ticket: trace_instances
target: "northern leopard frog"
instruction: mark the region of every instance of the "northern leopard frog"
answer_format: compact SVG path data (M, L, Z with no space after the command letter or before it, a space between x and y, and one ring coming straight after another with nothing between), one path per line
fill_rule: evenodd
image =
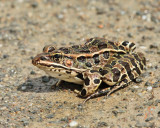
M75 92L84 97L87 97L85 101L93 97L98 96L102 94L110 94L114 91L127 84L139 76L147 63L143 54L139 52L133 52L136 47L134 43L126 41L118 42L114 42L101 38L96 37L88 40L84 44L80 45L74 45L70 47L63 47L57 48L51 45L45 46L42 53L37 55L32 61L33 65L43 70L48 74L53 77L66 81L74 83L83 85L83 89L81 91L75 90ZM103 81L106 85L106 89L99 90L99 87Z

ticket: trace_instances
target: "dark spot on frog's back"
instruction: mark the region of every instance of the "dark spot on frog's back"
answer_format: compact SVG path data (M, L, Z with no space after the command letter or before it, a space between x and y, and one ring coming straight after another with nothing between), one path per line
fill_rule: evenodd
M137 54L142 61L145 66L146 64L146 60L143 53L139 52Z
M113 67L116 63L116 61L112 61L111 66Z
M91 38L89 39L85 42L85 45L91 42L94 38Z
M91 74L92 73L98 72L99 74L99 71L95 70L90 70Z
M124 50L126 49L122 46L119 46L119 49Z
M80 56L76 58L78 59L77 60L80 62L85 62L86 60L85 56Z
M100 42L98 45L99 50L100 49L107 48L107 44L104 42Z
M122 44L124 46L126 46L130 43L128 41L124 41Z
M109 57L109 51L105 51L103 54L103 57L106 59L110 58Z
M58 49L62 51L66 54L70 53L70 50L69 49L65 47L62 47Z
M129 48L131 48L136 45L133 43L132 42L129 46Z
M114 57L118 59L122 58L121 57L120 54L115 53L113 56Z
M135 53L132 54L139 63L141 60L137 54Z
M126 78L127 75L125 74L123 74L121 78L122 80Z
M110 71L106 70L102 70L101 73L101 75L104 75L108 73Z
M88 86L90 82L89 78L87 77L84 81L86 86Z
M118 81L121 73L120 72L117 68L115 68L111 70L113 74L113 81L116 82Z
M90 53L90 50L89 49L86 45L78 49L76 49L74 50L80 53Z
M79 45L73 45L72 48L77 49L79 48Z
M115 44L114 42L110 41L107 42L111 45L112 45L113 48L117 50L118 48Z
M128 80L126 79L123 80L124 83L128 83Z
M100 62L99 58L99 54L95 54L94 56L93 54L93 58L96 65L97 64Z
M120 60L121 61L117 61L121 64L123 64L121 65L125 67L123 68L125 68L128 75L131 81L132 80L134 79L134 75L132 74L131 69L129 63L125 62Z
M82 80L84 80L83 75L80 73L77 74L79 75L75 76Z
M113 66L111 64L107 64L103 67L107 67L111 69Z
M92 64L89 62L87 62L85 63L87 67L92 67Z
M134 57L132 56L125 55L124 58L125 58L129 59L133 66L134 66L137 73L140 74L141 72L137 66L136 62L134 61L136 61Z
M92 43L92 45L95 45L99 43L99 40L95 39Z

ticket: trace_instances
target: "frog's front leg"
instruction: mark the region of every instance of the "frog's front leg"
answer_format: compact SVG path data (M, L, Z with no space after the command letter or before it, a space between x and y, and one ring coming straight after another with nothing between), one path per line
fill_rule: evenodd
M95 92L98 88L100 85L102 81L101 78L101 73L100 75L99 71L95 70L89 70L83 73L84 82L84 85L82 91L80 93L81 96L86 97L94 93L95 93Z

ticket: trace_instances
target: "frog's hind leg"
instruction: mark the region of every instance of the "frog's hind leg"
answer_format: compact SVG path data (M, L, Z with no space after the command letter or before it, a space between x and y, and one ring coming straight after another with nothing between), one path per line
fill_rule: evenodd
M109 92L107 93L107 97L112 93L117 90L123 87L128 85L128 81L129 80L125 79L123 80L111 88Z
M102 96L103 95L107 95L107 97L112 93L117 90L121 88L122 87L126 86L128 84L128 80L127 79L123 79L125 80L122 80L119 84L112 87L108 87L94 93L86 98L83 103L84 103L90 99L94 97Z

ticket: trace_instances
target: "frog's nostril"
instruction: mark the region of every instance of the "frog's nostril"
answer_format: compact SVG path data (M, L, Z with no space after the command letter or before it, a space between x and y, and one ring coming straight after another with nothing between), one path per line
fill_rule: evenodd
M37 59L33 58L32 60L32 64L35 65L37 64Z

